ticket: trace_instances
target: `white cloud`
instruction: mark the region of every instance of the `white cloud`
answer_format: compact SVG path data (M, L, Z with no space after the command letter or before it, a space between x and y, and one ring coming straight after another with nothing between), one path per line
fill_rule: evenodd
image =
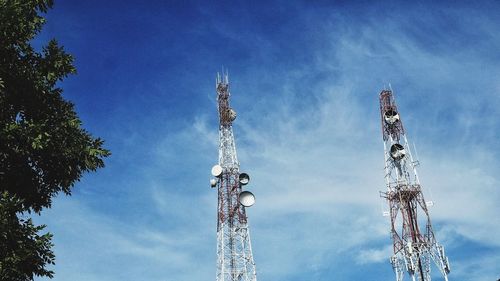
M192 278L203 280L212 273L211 258L215 256L215 251L206 253L212 250L208 243L208 231L192 232L193 225L171 228L167 226L169 222L165 221L165 227L158 227L148 222L151 218L145 217L142 224L125 219L121 221L106 215L94 212L74 198L69 199L65 198L56 202L52 210L47 213L48 221L42 218L37 219L49 225L47 229L54 233L55 253L57 257L56 262L56 280L188 280ZM192 265L200 263L200 257L207 262L198 265L196 271L192 272ZM160 215L154 220L163 220Z
M366 249L359 251L358 257L357 258L357 262L361 264L372 263L377 263L386 262L390 259L388 258L394 253L392 252L393 248L391 244L382 248L374 248Z
M295 280L303 272L335 268L337 259L344 258L363 265L385 262L387 268L391 245L388 218L382 217L378 190L385 190L383 178L383 150L379 119L377 91L386 83L392 82L410 140L417 142L422 164L419 170L425 197L435 201L431 214L438 240L450 249L464 249L464 243L477 243L496 250L500 243L499 204L498 148L490 144L498 126L498 106L481 115L475 114L486 104L499 105L499 83L492 78L480 83L472 83L487 71L494 77L499 76L496 63L485 65L476 61L476 53L434 53L418 45L402 28L398 18L372 18L359 28L334 25L346 23L329 18L328 24L320 25L307 12L301 20L316 27L325 40L323 45L309 46L316 59L309 64L280 73L258 71L271 65L248 65L243 75L233 74L241 84L233 84L233 103L239 112L234 129L241 168L252 176L248 188L257 196L257 204L248 210L254 253L260 280ZM124 187L139 217L129 218L128 206L114 206L123 216L90 209L90 202L79 202L78 196L57 201L53 210L47 213L49 229L54 231L58 261L56 280L76 280L74 273L78 271L80 280L161 280L190 281L213 280L215 275L215 252L216 192L208 187L209 169L217 160L217 124L205 114L215 114L215 106L192 118L183 116L178 120L185 128L175 131L159 127L155 133L159 141L146 144L149 166L141 168L140 178ZM450 260L456 276L466 280L480 280L480 275L491 277L500 257L494 252L474 260L461 256ZM279 47L262 39L271 54ZM458 120L444 118L455 112L461 112ZM242 40L239 34L232 32L228 36L235 40ZM109 198L103 201L113 205L121 201ZM313 73L326 73L326 77L315 79ZM486 123L486 129L478 131L476 127ZM265 57L266 51L259 51L259 58ZM477 31L485 33L489 28L483 27ZM227 33L225 27L220 27L220 33ZM126 161L127 155L122 155L119 161ZM207 98L201 95L192 102ZM268 85L274 92L265 92Z

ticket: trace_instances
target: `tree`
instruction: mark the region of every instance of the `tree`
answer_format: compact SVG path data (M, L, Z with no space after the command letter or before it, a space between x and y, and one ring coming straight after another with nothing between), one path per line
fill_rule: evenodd
M12 197L7 192L3 192L0 196L0 238L2 241L0 244L0 280L19 281L32 280L33 274L40 276L47 276L51 278L54 275L52 271L45 269L45 264L54 264L54 253L49 249L53 246L51 240L52 235L48 233L39 236L38 232L42 230L45 226L34 226L31 219L23 219L18 217L18 213L23 212L21 200Z
M73 63L73 58L53 39L40 51L35 50L29 42L40 32L45 20L42 15L52 7L53 0L0 0L0 195L0 280L32 280L34 275L52 277L53 272L45 269L46 265L54 263L54 256L51 250L51 234L38 235L45 226L34 226L30 219L22 219L28 214L32 213L40 214L43 208L50 208L54 196L61 192L69 196L74 185L84 173L104 167L103 159L111 153L103 147L103 141L99 138L95 138L83 128L71 102L64 100L58 83L71 74L76 73Z

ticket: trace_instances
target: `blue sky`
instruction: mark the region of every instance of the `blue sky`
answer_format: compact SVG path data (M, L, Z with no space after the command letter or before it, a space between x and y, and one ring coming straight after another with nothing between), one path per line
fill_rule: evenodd
M430 212L437 238L446 247L452 269L450 280L495 280L500 277L500 174L500 78L500 1L414 1L407 3L392 1L226 1L57 1L42 34L34 41L37 46L55 36L75 58L78 74L62 82L65 97L74 102L86 129L103 138L113 154L106 162L106 168L86 176L76 186L71 197L60 196L36 221L54 233L56 260L54 280L129 280L194 281L215 280L216 260L216 191L209 188L210 169L217 161L218 125L215 98L215 75L223 66L229 70L233 106L239 114L233 126L241 169L251 175L250 190L257 196L257 203L248 210L254 255L259 281L386 280L395 279L388 258L390 254L389 220L381 215L386 205L379 197L379 190L385 190L383 175L383 149L378 108L378 92L385 86L392 84L410 142L417 144L420 163L419 173L425 197L435 203Z

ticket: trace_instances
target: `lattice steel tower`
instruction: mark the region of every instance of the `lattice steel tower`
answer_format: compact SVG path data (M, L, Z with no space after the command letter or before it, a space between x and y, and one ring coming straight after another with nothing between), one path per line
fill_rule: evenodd
M444 247L438 244L433 231L429 215L428 206L432 205L432 201L426 202L423 195L416 168L418 162L412 156L401 119L391 90L383 90L380 94L380 107L385 156L385 175L387 191L380 194L388 201L391 221L391 232L394 254L390 259L397 281L402 281L406 271L413 281L431 281L431 259L440 271L443 278L447 281L450 270L448 259L444 252Z
M229 104L230 97L228 77L227 73L222 75L217 74L216 85L219 119L219 163L212 168L212 175L216 178L211 180L211 187L217 187L218 193L217 250L217 266L216 281L256 281L256 271L252 253L248 223L245 207L251 207L255 201L254 195L248 191L242 191L242 186L249 182L249 176L245 173L240 173L232 127L232 122L236 119L236 114Z

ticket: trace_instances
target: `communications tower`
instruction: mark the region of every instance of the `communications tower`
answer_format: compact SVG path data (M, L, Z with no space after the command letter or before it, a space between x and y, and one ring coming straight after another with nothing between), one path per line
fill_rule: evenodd
M242 187L248 183L250 178L247 173L240 173L232 127L232 123L236 117L236 112L230 107L229 100L230 96L228 75L223 73L222 75L217 74L216 85L219 119L219 161L212 169L212 174L215 178L210 181L212 188L217 187L218 192L217 225L217 266L216 281L256 281L256 272L251 247L250 236L245 208L252 206L255 202L255 196L250 191L242 191Z
M397 281L402 281L406 271L412 281L431 281L431 262L435 264L440 271L444 280L448 281L448 275L450 271L449 263L444 251L444 247L438 244L433 231L429 215L428 206L432 206L432 201L426 202L423 195L416 168L419 164L412 156L403 125L391 90L382 90L379 97L383 138L385 154L385 176L387 188L387 192L381 192L381 196L386 199L389 205L389 213L391 221L391 232L394 253L390 259Z

